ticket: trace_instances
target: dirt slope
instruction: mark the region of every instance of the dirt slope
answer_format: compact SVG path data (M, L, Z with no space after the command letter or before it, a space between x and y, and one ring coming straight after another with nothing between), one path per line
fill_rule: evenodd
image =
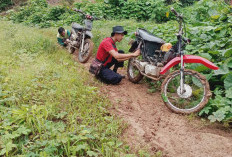
M48 4L53 5L57 5L63 0L47 0Z
M171 112L163 103L159 92L151 94L147 93L147 85L144 83L136 84L130 83L126 77L119 85L108 85L102 84L100 88L102 93L106 95L114 105L110 110L113 113L124 119L129 125L128 129L124 132L123 138L136 150L135 146L144 147L148 149L152 154L159 150L163 151L163 156L172 157L232 157L232 132L228 130L223 129L223 127L219 125L211 125L196 118L189 120L189 116L180 115ZM90 64L90 60L89 63L84 64L87 71ZM123 74L127 74L125 69L118 72Z

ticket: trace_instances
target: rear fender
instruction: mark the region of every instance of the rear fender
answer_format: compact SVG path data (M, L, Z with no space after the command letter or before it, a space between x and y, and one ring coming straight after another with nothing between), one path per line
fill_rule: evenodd
M208 60L199 56L190 55L186 55L183 57L184 63L200 63L209 68L214 70L218 70L219 68L214 64ZM176 57L170 61L161 69L160 74L165 74L169 69L177 64L179 64L181 61L181 57Z

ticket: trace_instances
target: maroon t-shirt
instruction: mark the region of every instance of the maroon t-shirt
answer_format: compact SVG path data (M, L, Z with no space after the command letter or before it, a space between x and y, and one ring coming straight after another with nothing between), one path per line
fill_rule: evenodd
M96 58L101 61L104 62L108 56L108 59L107 60L104 64L104 66L108 65L106 64L112 61L112 55L108 52L112 50L118 51L116 47L115 43L112 38L108 37L104 39L103 40L100 44L97 52Z

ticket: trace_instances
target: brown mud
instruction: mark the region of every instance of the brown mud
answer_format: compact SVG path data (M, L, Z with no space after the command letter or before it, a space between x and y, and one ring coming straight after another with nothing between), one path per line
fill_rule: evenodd
M63 0L47 0L48 4L51 5L57 5Z

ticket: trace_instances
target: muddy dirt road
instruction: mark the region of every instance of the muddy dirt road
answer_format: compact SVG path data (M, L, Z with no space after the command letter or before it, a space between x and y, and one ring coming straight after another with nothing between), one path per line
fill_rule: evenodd
M146 148L152 153L154 153L159 150L163 151L163 156L172 157L232 157L232 134L231 130L226 129L219 125L212 125L205 121L200 120L198 117L194 117L176 114L171 112L163 103L159 92L150 94L147 92L148 88L146 83L134 84L130 82L126 78L118 85L108 85L102 84L100 87L101 92L109 98L114 106L110 109L112 113L122 118L129 126L123 135L123 139L127 141L130 146L135 149ZM90 60L89 63L84 64L87 71L90 64ZM122 74L127 74L125 69L118 72Z

